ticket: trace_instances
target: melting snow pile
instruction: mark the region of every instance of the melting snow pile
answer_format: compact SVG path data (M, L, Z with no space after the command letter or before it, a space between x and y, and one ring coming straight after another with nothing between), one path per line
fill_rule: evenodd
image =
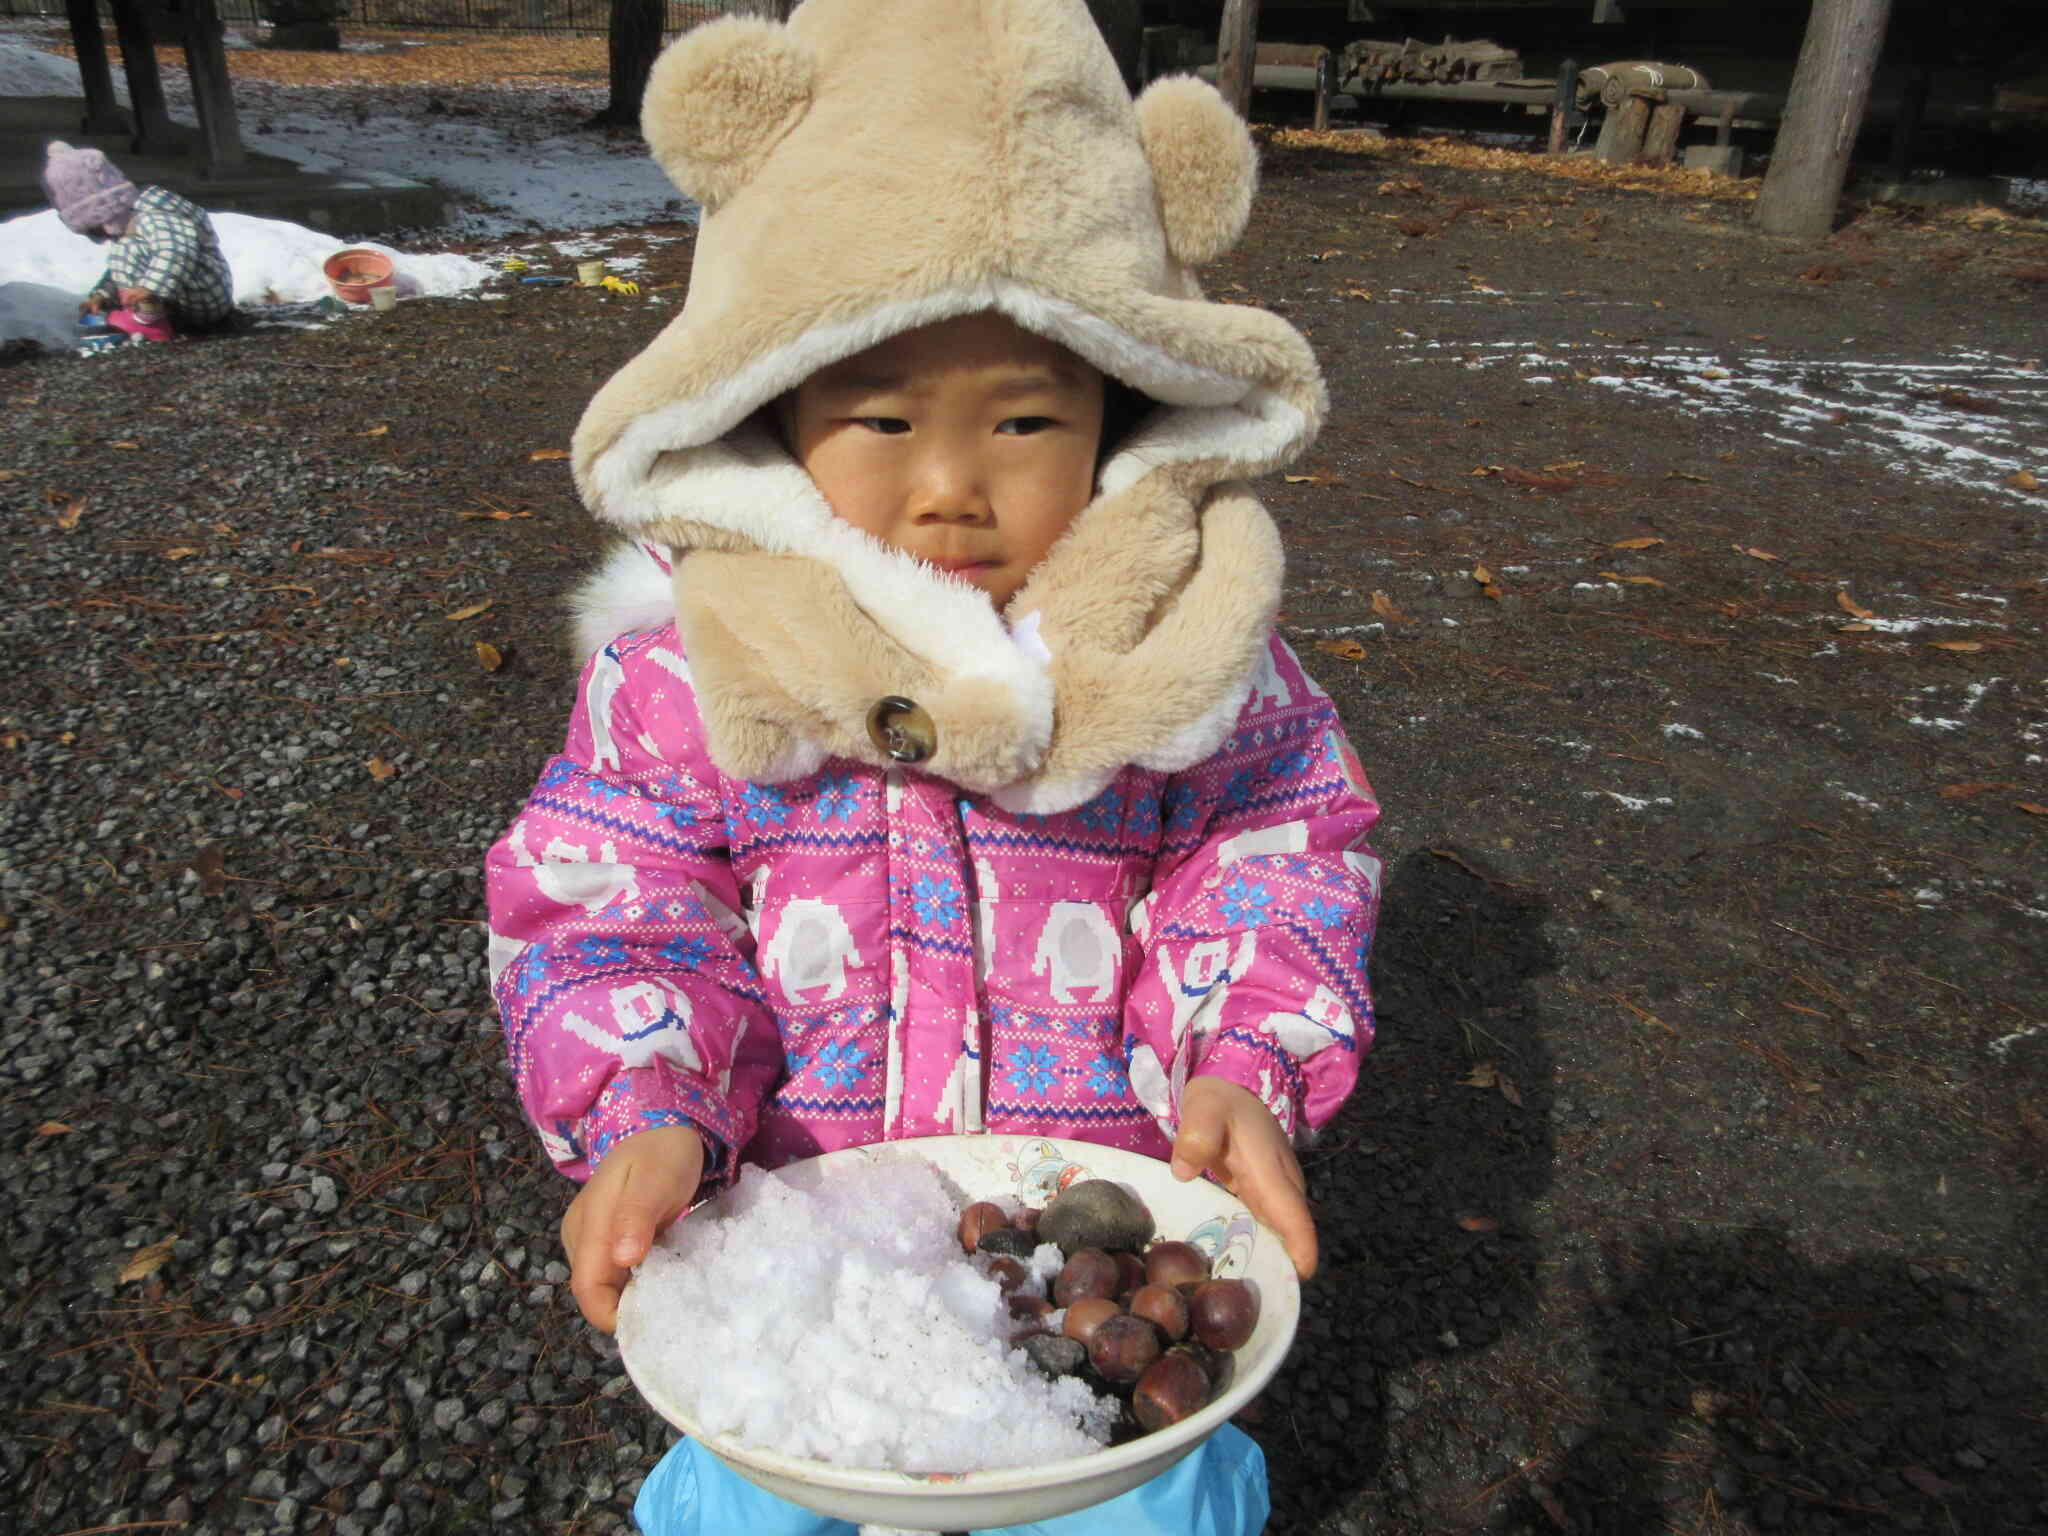
M827 1181L822 1192L801 1191L776 1174L748 1170L716 1219L699 1214L677 1223L640 1268L634 1282L648 1337L635 1340L634 1371L664 1388L707 1434L730 1436L751 1446L852 1467L918 1472L956 1472L1038 1464L1093 1452L1107 1442L1119 1408L1072 1377L1047 1380L1007 1341L1007 1309L996 1284L978 1273L957 1242L958 1204L926 1164L894 1164L853 1169Z

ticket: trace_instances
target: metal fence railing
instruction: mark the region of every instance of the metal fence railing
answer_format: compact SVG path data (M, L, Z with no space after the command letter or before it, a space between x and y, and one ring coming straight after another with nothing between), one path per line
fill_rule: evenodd
M603 34L609 30L610 0L343 0L337 25L405 30L449 30ZM717 0L664 0L664 31L673 34L727 8ZM272 20L270 0L215 0L222 22L232 27L259 25ZM63 20L66 15L63 0L0 0L0 17ZM102 3L100 17L110 36L113 22L111 11Z

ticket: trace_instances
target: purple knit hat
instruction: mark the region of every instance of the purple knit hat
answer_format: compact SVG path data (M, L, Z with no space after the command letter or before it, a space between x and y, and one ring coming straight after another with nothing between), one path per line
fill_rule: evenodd
M76 148L58 140L47 145L46 161L41 178L46 195L66 227L79 234L91 234L110 222L124 219L135 205L139 190L96 148Z

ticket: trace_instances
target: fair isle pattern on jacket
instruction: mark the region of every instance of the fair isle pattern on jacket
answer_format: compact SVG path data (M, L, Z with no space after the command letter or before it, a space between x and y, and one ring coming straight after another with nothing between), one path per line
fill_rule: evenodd
M1365 972L1378 901L1379 865L1365 841L1378 813L1330 703L1277 638L1254 675L1233 733L1210 758L1177 775L1128 767L1093 799L1067 813L1014 815L941 779L834 759L798 781L770 786L724 778L706 756L689 670L673 625L618 637L585 667L566 745L487 860L494 983L522 1101L554 1163L584 1179L621 1138L655 1125L695 1124L729 1169L732 1149L765 1166L877 1140L982 1130L1069 1137L1165 1156L1188 1075L1221 1075L1258 1093L1285 1129L1304 1141L1349 1095L1374 1026Z
M141 191L126 234L112 244L102 288L141 288L155 294L171 308L173 321L183 328L212 326L227 318L233 309L232 278L208 214L192 202L163 188L152 186Z

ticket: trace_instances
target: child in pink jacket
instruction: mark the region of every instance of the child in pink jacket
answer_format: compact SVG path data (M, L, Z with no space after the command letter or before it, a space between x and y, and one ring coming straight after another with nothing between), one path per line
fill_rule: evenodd
M1282 577L1276 530L1241 481L1290 461L1312 439L1326 401L1307 343L1276 315L1203 300L1191 269L1229 248L1249 212L1254 160L1245 129L1205 84L1163 80L1132 103L1080 0L808 0L787 25L737 18L701 26L665 53L648 88L645 129L659 159L706 211L683 313L596 395L574 441L579 488L598 517L630 536L577 597L584 668L566 745L489 859L493 975L520 1094L552 1160L582 1186L562 1224L576 1298L594 1326L612 1328L621 1288L658 1233L745 1161L766 1167L883 1139L990 1131L1075 1138L1144 1152L1226 1184L1277 1234L1304 1278L1316 1268L1315 1233L1295 1152L1345 1101L1373 1032L1366 974L1380 869L1365 840L1378 811L1328 700L1272 631ZM1267 1506L1258 1448L1229 1428L1151 1486L1033 1531L1257 1531ZM848 1530L752 1488L685 1441L648 1480L635 1514L648 1532Z

